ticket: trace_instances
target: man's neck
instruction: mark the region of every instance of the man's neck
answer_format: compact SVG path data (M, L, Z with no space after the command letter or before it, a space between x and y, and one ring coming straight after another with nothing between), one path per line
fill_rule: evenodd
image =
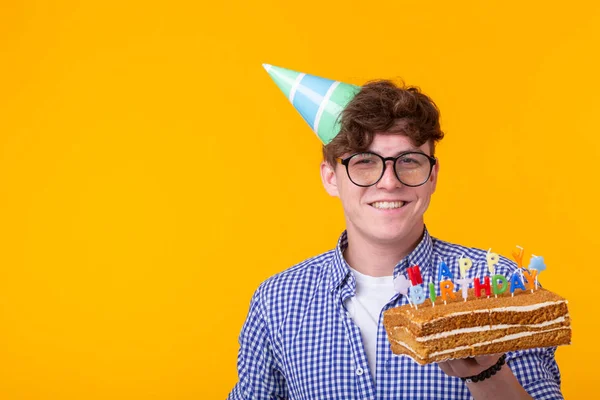
M344 252L344 257L347 263L354 269L363 274L376 277L393 275L393 271L396 264L413 251L422 239L424 231L424 224L421 229L414 229L410 235L401 239L396 242L380 243L368 239L350 229L347 230L348 240L348 246Z

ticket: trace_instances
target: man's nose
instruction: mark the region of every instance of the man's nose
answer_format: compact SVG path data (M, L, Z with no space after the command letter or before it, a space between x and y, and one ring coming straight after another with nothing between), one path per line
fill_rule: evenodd
M394 162L390 160L387 160L385 165L386 167L383 175L379 181L376 186L383 189L392 189L403 186L402 184L397 178L395 174L394 167Z

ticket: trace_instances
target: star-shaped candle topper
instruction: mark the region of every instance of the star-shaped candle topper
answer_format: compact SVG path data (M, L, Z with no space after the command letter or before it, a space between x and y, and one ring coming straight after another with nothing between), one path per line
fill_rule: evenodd
M406 296L408 295L408 290L411 285L411 283L409 279L407 279L405 275L398 275L393 281L395 291L402 294Z
M544 260L542 256L538 256L532 255L528 269L532 270L536 270L538 271L538 275L546 269L546 264L545 266Z

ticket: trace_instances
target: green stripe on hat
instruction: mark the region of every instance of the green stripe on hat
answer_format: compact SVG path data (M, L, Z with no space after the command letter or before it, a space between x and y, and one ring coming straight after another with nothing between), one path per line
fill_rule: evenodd
M316 123L316 133L325 146L332 141L335 136L339 133L340 129L339 117L341 113L346 106L360 90L359 86L339 82L323 106L323 111L319 119Z

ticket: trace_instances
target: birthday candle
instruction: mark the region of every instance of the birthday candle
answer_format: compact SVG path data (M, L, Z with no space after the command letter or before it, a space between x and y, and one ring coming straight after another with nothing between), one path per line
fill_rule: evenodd
M448 278L452 279L454 278L452 273L445 262L442 260L439 266L438 273L438 282L441 282L444 278Z
M403 275L398 275L395 279L394 277L393 283L395 291L406 296L411 307L413 306L409 295L408 297L408 292L409 288L411 285L410 281Z
M504 293L507 289L508 285L508 280L502 275L494 275L492 278L492 285L493 291L496 297L499 293L500 294ZM501 284L501 287L499 287L499 284Z
M538 275L546 269L546 264L545 266L544 260L542 256L538 256L532 255L532 259L530 261L529 269L532 270L536 270L537 272L536 276L535 277L535 287L537 291L538 281Z
M450 280L445 280L441 282L440 281L440 286L441 296L444 302L445 305L448 297L455 299L454 289L454 285L452 281Z
M491 252L491 248L487 251L486 258L489 271L491 276L495 274L495 266L499 261L499 255L495 253Z
M513 297L514 295L514 291L518 288L519 288L524 291L526 290L519 273L515 271L512 276L511 278L510 285L510 292Z
M517 252L513 251L512 254L519 268L522 268L522 263L524 248L518 245L516 246L519 250L519 252Z
M416 307L418 308L417 306L418 304L422 304L425 300L425 293L421 284L413 286L412 287L411 285L409 295Z
M461 287L462 292L462 296L465 302L466 302L468 295L468 288L470 284L474 280L471 278L463 278L461 279L457 279L456 281Z
M481 284L480 280L478 277L474 279L474 283L475 295L477 297L481 297L481 290L485 291L488 297L491 295L490 282L489 276L485 276L484 280L485 284Z
M524 276L525 279L524 279L526 287L531 290L532 294L534 290L535 279L536 281L538 271L536 270L523 269L522 272Z
M420 272L420 268L417 264L412 267L408 268L408 272L409 278L413 286L418 285L423 283L422 278Z
M464 255L460 257L458 261L460 270L461 278L465 278L466 275L466 271L469 270L472 266L472 261L470 258L464 257Z
M433 307L436 304L434 303L436 300L436 295L435 286L433 282L430 282L429 284L430 300L432 304Z

